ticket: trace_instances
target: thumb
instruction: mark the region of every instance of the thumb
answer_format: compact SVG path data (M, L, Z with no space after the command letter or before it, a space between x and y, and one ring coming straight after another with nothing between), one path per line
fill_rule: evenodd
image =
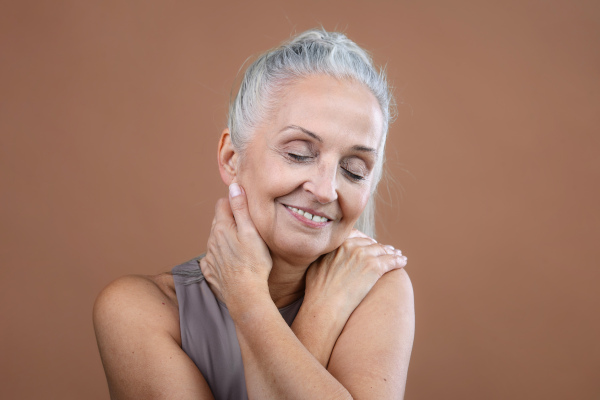
M236 183L232 183L229 187L229 199L230 205L238 230L255 230L255 228L249 213L246 194L242 187Z

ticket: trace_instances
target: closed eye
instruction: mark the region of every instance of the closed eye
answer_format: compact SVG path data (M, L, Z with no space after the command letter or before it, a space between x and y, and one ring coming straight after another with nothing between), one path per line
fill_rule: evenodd
M364 162L358 158L353 157L344 160L339 164L345 176L350 180L354 182L362 181L366 179L369 173Z
M311 156L305 156L292 153L287 153L288 157L296 161L303 162L304 162L308 161L314 157Z
M344 168L341 169L343 170L345 175L350 179L357 182L365 179L365 177L355 174L351 172Z

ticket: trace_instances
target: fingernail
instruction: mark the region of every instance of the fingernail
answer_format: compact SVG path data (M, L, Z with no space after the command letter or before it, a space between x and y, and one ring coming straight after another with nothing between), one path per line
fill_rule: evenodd
M237 196L241 194L241 190L238 184L236 183L232 183L229 187L229 193L232 198Z

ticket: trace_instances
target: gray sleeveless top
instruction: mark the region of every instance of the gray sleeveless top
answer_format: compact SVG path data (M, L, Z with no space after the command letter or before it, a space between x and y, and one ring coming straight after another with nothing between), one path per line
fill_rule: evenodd
M201 274L198 261L203 256L199 256L172 269L179 309L182 349L194 362L207 382L216 400L225 399L229 400L248 399L241 353L233 321L226 306L218 300ZM279 310L287 325L291 325L302 303L303 297L291 304Z

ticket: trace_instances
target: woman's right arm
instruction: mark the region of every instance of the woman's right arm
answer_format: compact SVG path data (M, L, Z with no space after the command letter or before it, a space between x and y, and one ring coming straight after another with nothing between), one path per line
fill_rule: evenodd
M319 352L318 357L304 341L299 340L281 317L270 296L267 279L271 268L270 258L266 246L254 226L249 216L245 196L234 196L229 201L222 199L217 204L217 211L207 246L207 253L200 263L205 278L221 294L235 324L246 376L246 384L250 398L352 398L349 386L358 385L352 392L361 393L363 398L400 398L403 389L400 369L405 365L394 361L404 346L395 346L388 357L390 361L377 369L381 352L403 340L396 334L389 340L377 343L375 358L363 357L366 361L359 367L364 376L357 384L346 380L349 375L353 379L357 372L351 362L344 367L334 361L335 375L325 369ZM337 273L331 274L329 268L323 271L323 287L327 288L332 279L339 284L347 279L338 280L340 276L353 276L357 273L363 276L357 288L360 293L352 291L351 296L341 296L341 309L353 311L382 275L392 267L401 268L406 261L397 254L387 254L389 250L370 241L368 246L361 246L356 238L341 246L335 257L352 262L333 262L343 266ZM377 324L377 330L396 332L398 317L384 318L385 324ZM354 329L348 341L363 342L361 329ZM363 374L365 370L378 369L378 374ZM376 386L382 386L374 393L368 395L368 390ZM386 299L380 296L376 300L377 304L385 303ZM369 284L365 284L365 274L371 276ZM381 383L391 379L392 387ZM385 258L394 258L394 262L389 265ZM372 252L380 253L379 257L372 258ZM364 321L358 321L357 326L365 326ZM370 266L364 269L362 259ZM385 374L379 383L381 373ZM336 380L336 374L343 378Z
M196 366L180 347L179 317L177 305L174 299L166 294L158 280L152 277L128 276L119 279L108 285L99 295L94 306L93 317L98 346L108 382L111 399L214 399L205 380Z

